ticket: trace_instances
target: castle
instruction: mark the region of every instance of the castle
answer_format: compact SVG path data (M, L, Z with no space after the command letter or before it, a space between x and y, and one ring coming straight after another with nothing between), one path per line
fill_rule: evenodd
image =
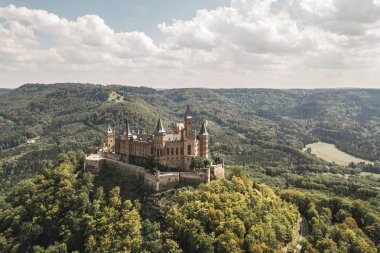
M121 156L122 160L130 163L134 163L138 161L142 161L150 156L155 156L161 165L171 168L176 168L181 171L191 171L191 165L193 158L199 156L207 159L209 155L208 146L209 136L206 127L206 122L203 123L198 134L193 128L193 121L188 105L184 118L184 123L176 123L172 124L172 133L167 133L163 126L161 118L159 118L153 134L148 134L144 132L136 131L131 131L128 121L126 121L123 134L117 136L114 130L110 127L105 131L104 136L105 143L104 144L103 152L113 153Z
M191 168L192 160L196 157L201 157L207 160L209 155L208 146L209 136L204 121L198 134L193 128L193 121L188 106L184 118L184 123L174 123L172 126L172 133L167 133L164 128L161 119L158 120L153 134L148 134L138 131L131 131L129 124L126 122L123 134L117 136L114 130L110 126L104 133L104 144L102 149L98 150L98 153L86 157L85 161L84 170L92 173L98 175L104 172L111 170L119 175L121 180L128 180L128 183L121 184L123 186L130 185L141 186L144 190L156 192L169 189L180 186L191 185L197 185L201 183L207 183L211 181L224 178L224 161L222 159L220 164L212 164L206 167L195 171ZM144 165L149 157L156 158L161 166L175 169L168 171L160 171L157 167L154 173L143 167L137 166L135 164Z

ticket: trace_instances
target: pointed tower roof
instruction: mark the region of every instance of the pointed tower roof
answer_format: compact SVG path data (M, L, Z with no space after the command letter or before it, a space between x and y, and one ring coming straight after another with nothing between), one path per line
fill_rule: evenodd
M107 129L108 134L109 133L112 133L113 131L112 127L109 125Z
M185 119L190 118L192 118L192 116L190 116L190 107L188 104L187 107L185 114Z
M200 134L203 135L208 135L207 128L206 127L207 125L206 120L202 125L200 130Z
M158 133L164 133L166 132L164 128L163 127L162 122L160 117L156 125L155 132Z
M125 125L125 131L126 135L131 135L131 132L128 120L126 118Z

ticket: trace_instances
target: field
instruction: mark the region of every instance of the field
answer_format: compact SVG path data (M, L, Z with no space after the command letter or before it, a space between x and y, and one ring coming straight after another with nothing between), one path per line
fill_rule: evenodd
M302 150L305 151L307 150L307 148L311 148L311 154L313 154L320 158L325 160L329 162L333 162L340 165L345 166L347 166L350 162L359 163L359 162L372 163L372 162L355 157L344 152L340 150L333 144L326 143L322 142L318 142L316 143L309 144Z

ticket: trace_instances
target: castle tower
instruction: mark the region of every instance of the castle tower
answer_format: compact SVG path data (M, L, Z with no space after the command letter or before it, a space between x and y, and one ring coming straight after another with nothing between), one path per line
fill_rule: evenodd
M166 134L166 132L162 124L161 118L160 117L156 125L154 135L154 145L155 155L158 156L162 156L163 154L164 144L164 138Z
M200 143L199 148L199 153L201 157L209 158L208 157L208 152L209 154L208 147L208 139L209 137L206 126L206 122L205 121L202 125L198 136L199 136Z
M192 137L192 131L193 133L192 126L192 116L190 116L190 108L188 104L184 119L185 127L186 137L187 139L191 139Z
M125 135L130 137L132 135L131 132L128 120L126 118L125 125Z
M126 119L125 123L125 127L123 136L122 141L121 150L124 155L130 155L130 149L131 151L130 144L130 139L132 135L130 128L130 126L128 120Z
M115 152L115 131L110 127L112 126L108 126L107 131L106 129L104 138L105 142L105 148L110 152Z

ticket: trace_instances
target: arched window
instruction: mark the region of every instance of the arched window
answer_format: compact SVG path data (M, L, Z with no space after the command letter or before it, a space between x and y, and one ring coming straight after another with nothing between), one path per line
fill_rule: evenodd
M184 155L184 151L182 147L181 148L181 155Z
M187 148L188 155L191 155L191 145L189 144Z
M176 155L178 155L178 146L176 149Z
M174 155L174 148L171 148L171 154Z
M169 152L169 148L167 148L166 153L167 155L171 154Z

